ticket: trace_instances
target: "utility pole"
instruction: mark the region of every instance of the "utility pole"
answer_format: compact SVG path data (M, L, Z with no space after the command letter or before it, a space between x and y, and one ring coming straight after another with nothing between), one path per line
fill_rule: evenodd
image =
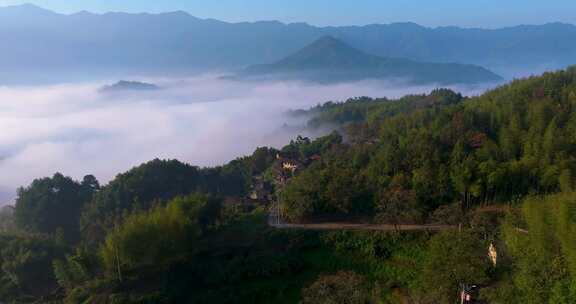
M464 289L465 291L464 283L463 285L461 282L460 287L461 290L459 295L460 297L460 304L464 304L465 295L464 294Z
M460 304L469 304L473 303L474 299L473 298L473 292L477 291L477 287L478 286L469 284L463 283L460 284L461 289L460 296Z
M277 225L280 226L281 222L281 215L280 202L281 201L277 200Z
M118 278L121 283L123 281L122 276L121 268L120 264L120 260L118 247L116 243L114 246L114 247L116 263L117 263L117 268Z

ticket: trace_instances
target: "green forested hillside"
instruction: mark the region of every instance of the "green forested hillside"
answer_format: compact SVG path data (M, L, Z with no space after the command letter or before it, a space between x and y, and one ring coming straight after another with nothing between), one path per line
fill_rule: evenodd
M294 220L322 214L363 214L377 217L382 209L385 214L392 208L402 208L398 205L412 205L407 210L407 218L424 220L439 207L458 202L464 210L493 203L513 202L529 194L545 194L571 190L574 185L574 173L576 169L576 68L565 71L514 82L478 97L465 99L449 90L437 90L426 96L411 96L395 101L361 98L338 104L330 103L310 110L309 126L339 125L347 140L322 156L322 160L315 163L293 179L281 193L286 215Z
M199 168L174 160L153 160L122 174L103 186L90 174L79 182L60 174L38 180L19 190L14 212L3 212L0 218L0 301L10 303L435 303L456 302L461 284L477 284L476 296L487 303L571 303L576 295L574 232L576 228L575 208L576 132L576 68L513 82L477 97L469 98L443 88L426 95L407 96L398 100L358 98L341 103L328 103L297 114L310 116L309 128L336 127L335 133L313 140L299 137L281 149L259 148L252 154L216 168ZM268 213L279 204L283 222L338 220L399 224L444 223L448 229L439 232L359 231L313 231L275 228L267 225ZM488 257L489 244L498 252L496 265Z

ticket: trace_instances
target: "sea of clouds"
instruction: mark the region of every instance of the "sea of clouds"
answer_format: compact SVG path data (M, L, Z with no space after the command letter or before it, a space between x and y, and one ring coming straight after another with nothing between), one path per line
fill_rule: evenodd
M237 157L250 154L259 146L281 147L300 133L313 136L298 128L303 125L303 121L294 121L285 114L288 110L308 107L330 100L337 101L356 96L397 97L410 93L427 93L436 86L407 87L378 82L366 82L331 85L314 85L291 82L256 83L227 81L213 75L188 78L130 78L157 84L162 90L145 92L102 93L98 90L104 85L113 83L119 79L89 82L48 85L0 87L0 180L0 204L12 203L17 187L29 185L35 178L50 176L57 172L79 179L88 174L94 174L102 183L106 183L116 175L144 162L156 158L181 160L197 166L213 166L223 164ZM468 95L480 94L486 87L454 88Z

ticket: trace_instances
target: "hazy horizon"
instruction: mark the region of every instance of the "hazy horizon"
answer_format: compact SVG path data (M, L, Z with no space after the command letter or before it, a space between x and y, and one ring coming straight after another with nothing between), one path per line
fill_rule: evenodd
M530 6L525 5L520 8L527 11L523 14L519 14L519 7L511 5L517 1L508 2L508 5L491 6L486 3L465 3L449 0L436 1L434 9L436 14L423 14L413 8L418 5L423 5L422 0L413 0L402 3L382 3L372 0L364 0L367 11L362 11L358 20L358 14L350 14L350 9L359 9L357 5L318 1L314 3L296 1L297 6L291 6L289 11L277 5L258 0L258 4L251 5L239 0L227 0L225 4L213 4L207 1L199 1L192 3L179 0L164 1L157 3L150 1L140 1L136 3L129 0L109 2L100 0L84 1L76 3L63 0L0 0L0 7L27 5L33 5L56 13L70 15L85 12L96 14L117 13L139 14L144 13L155 14L185 12L191 16L203 19L211 19L231 23L278 21L285 24L296 23L304 23L314 26L324 27L341 26L363 26L377 24L412 23L431 28L455 26L465 28L495 29L526 25L539 25L551 23L564 23L576 25L576 18L567 12L576 9L576 4L570 1L558 0L550 1L558 5L552 7L548 1L546 5L534 4ZM346 11L348 16L353 15L353 19L327 20L324 11L328 5L334 10ZM464 6L468 10L459 10L456 6ZM300 10L299 7L305 5L308 10ZM502 17L500 21L494 18L495 15ZM383 14L378 10L382 5ZM229 9L222 10L223 5ZM487 0L492 3L497 0ZM467 11L474 14L467 15ZM510 18L512 11L514 18ZM430 19L432 15L437 19Z

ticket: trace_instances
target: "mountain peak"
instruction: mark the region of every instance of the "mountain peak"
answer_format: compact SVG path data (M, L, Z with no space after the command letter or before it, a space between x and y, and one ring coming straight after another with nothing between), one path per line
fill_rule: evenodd
M316 40L313 44L342 44L344 43L340 40L331 35L324 35Z
M319 38L310 44L307 48L318 48L327 49L325 48L331 49L340 48L353 49L352 47L341 40L338 39L330 35L326 35Z
M414 83L439 83L443 84L491 82L500 80L499 76L479 66L456 64L450 64L412 61L407 59L381 57L363 52L332 36L322 36L297 52L275 63L269 64L250 66L243 73L249 77L265 77L306 80L323 83L353 81L368 79L384 79L399 80Z
M5 11L9 11L19 13L24 13L31 14L29 13L38 14L55 14L55 13L51 11L30 3L24 3L24 4L8 6L0 7L0 11L4 10Z
M54 12L38 6L28 3L24 3L26 4L15 5L0 7L0 15L5 18L13 18L28 17L37 18L54 16L59 14Z
M35 10L42 10L44 9L34 4L30 3L23 3L23 4L7 6L5 7L12 8L30 9Z
M373 63L374 57L359 50L332 36L323 36L292 55L285 58L276 64L287 67L291 66L300 68L305 67L311 69L333 67L356 67L364 65L369 65Z

